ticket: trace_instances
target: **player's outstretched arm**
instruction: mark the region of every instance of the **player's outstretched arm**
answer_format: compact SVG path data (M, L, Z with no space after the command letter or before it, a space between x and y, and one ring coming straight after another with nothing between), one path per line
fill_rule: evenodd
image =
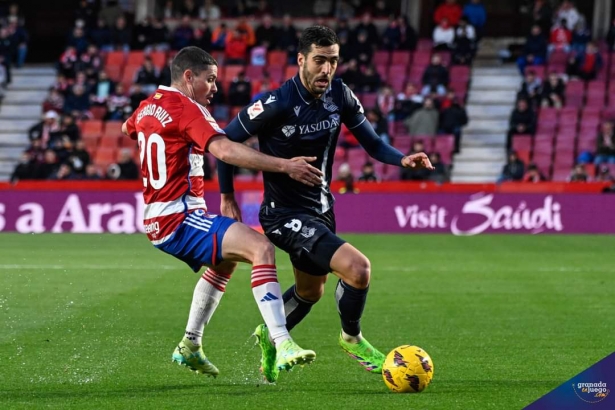
M405 156L398 150L386 143L377 135L369 122L363 121L361 124L351 130L353 134L368 153L372 157L381 162L393 165L405 167L423 167L432 170L434 169L426 154L422 153Z
M225 136L220 135L211 139L207 148L215 157L227 163L250 169L288 174L291 178L309 186L314 186L322 183L322 172L308 163L316 160L316 157L298 157L290 159L278 158L263 154L244 145L231 141Z

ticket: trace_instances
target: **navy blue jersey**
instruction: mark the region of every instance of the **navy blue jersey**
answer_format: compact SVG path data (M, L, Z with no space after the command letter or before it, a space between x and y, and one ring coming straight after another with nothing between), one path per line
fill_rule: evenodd
M261 152L275 157L286 158L301 156L312 156L318 159L310 164L324 172L323 184L319 186L310 187L294 180L284 173L264 173L264 202L271 207L298 208L307 208L323 214L332 207L334 200L330 190L333 161L338 138L343 123L351 130L359 126L366 120L363 108L356 96L340 79L333 80L325 93L319 98L314 98L303 85L298 75L283 84L280 88L267 94L242 110L225 130L232 140L244 140L251 136L257 135Z

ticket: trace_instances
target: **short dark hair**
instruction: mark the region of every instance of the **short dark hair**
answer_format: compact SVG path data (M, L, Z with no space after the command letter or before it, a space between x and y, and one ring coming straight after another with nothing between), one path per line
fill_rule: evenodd
M189 69L193 71L197 77L202 71L207 70L209 66L213 65L218 66L217 62L210 54L198 47L190 46L181 49L173 59L171 66L171 81L173 82L180 81L185 71Z
M327 47L336 44L340 44L338 36L330 27L315 25L305 29L302 33L299 42L299 52L304 55L307 55L311 50L312 43L319 47Z

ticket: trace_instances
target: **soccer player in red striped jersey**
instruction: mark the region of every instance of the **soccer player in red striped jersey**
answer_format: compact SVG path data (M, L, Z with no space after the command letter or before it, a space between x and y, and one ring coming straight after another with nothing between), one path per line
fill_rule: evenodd
M217 376L219 371L206 357L202 348L202 332L218 305L237 262L250 262L253 266L251 283L254 296L262 316L270 329L277 348L277 370L292 368L296 364L310 363L315 357L315 352L300 348L292 339L287 331L281 290L277 278L274 247L265 237L245 225L230 218L209 214L203 196L203 155L207 151L223 161L246 168L285 173L295 180L311 186L321 184L321 171L308 164L313 158L301 157L290 159L274 158L229 140L206 109L216 91L217 63L208 53L196 47L186 47L176 55L171 66L172 83L170 87L160 86L153 95L144 100L122 127L123 132L138 142L140 156L145 206L144 223L147 236L155 247L185 262L197 273L203 266L207 268L196 286L185 335L173 354L173 360L200 373Z

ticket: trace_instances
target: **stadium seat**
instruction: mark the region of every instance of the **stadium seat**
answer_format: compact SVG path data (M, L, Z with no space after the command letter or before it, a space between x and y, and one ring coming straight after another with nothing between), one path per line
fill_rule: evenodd
M467 87L467 83L469 80L471 75L471 71L469 66L463 66L457 65L450 68L450 74L451 82L465 82Z
M392 66L397 65L407 67L410 63L412 59L412 55L410 51L402 50L396 50L391 53L391 58L390 63Z
M149 53L149 56L152 60L153 64L158 68L161 69L166 65L167 59L166 53L162 51L157 51Z
M116 161L116 149L114 148L103 147L99 147L96 151L94 155L94 163L100 166L105 171L108 165Z
M387 66L390 62L390 53L389 51L381 50L377 50L374 54L373 59L372 61L377 65L383 65Z
M386 82L388 78L388 74L389 66L384 64L380 64L379 60L375 60L377 61L375 68L376 68L376 72L380 75L381 79L382 82Z
M274 66L285 67L287 64L288 56L286 52L284 51L271 51L267 53L267 65L270 66Z
M127 57L126 64L127 65L135 65L139 66L143 65L145 59L145 55L144 51L138 51L134 50L129 52Z
M117 149L119 146L119 138L116 136L104 135L100 138L99 142L98 149Z
M566 64L568 59L568 53L562 50L553 50L548 59L548 61L549 65L554 64L552 65L557 65Z
M512 141L512 148L517 154L517 156L527 164L530 161L532 149L532 136L527 134L518 134L520 135L515 135Z
M136 149L138 146L137 141L130 138L131 137L125 136L120 136L118 139L118 144L120 148L131 148Z
M136 75L137 71L142 67L139 65L127 65L124 69L122 76L122 80L121 82L124 86L126 92L128 92L130 88L134 84L136 77Z
M235 78L237 77L240 72L245 71L245 67L241 65L226 65L224 68L223 80L227 81L231 81Z
M544 79L546 76L546 70L547 72L546 66L542 65L534 65L530 66L526 66L524 72L526 74L530 71L534 72L536 77L539 78Z
M117 82L121 81L122 77L122 72L123 66L106 66L104 69L108 76L111 80Z
M285 77L284 79L285 71L285 67L279 66L269 66L266 68L269 73L271 79L279 84L285 82Z
M121 128L122 126L122 122L120 121L107 121L106 123L105 121L104 131L104 135L118 137L122 135L123 135Z
M246 68L245 72L247 77L248 77L252 80L257 80L263 77L263 71L264 67L260 66L248 65Z
M410 150L412 146L412 141L409 137L407 138L397 136L393 141L393 147L394 147L404 154L406 154L411 151Z
M557 122L559 117L559 111L557 108L545 107L546 108L541 108L539 114L539 120L540 122L547 121L551 122L549 121Z
M101 120L97 120L93 119L94 120L86 120L82 121L80 126L81 130L82 137L98 137L102 135L103 131L103 123Z
M107 113L107 107L105 106L93 106L89 109L92 115L95 120L100 120L104 119Z
M284 79L285 81L294 77L298 72L298 71L297 67L293 65L290 65L286 67L284 73Z
M111 51L106 54L105 61L105 67L114 66L120 67L124 65L126 60L126 54L122 51Z
M363 106L367 108L372 108L376 107L378 95L377 93L366 93L361 96L360 100Z
M431 58L431 51L417 50L414 54L413 58L413 62L412 66L420 66L425 67L430 64Z
M433 41L427 38L423 38L418 40L417 45L417 51L427 51L431 52L431 51L433 47Z
M91 137L91 136L86 138L82 138L83 141L86 149L89 153L93 153L97 149L99 137L97 136Z

